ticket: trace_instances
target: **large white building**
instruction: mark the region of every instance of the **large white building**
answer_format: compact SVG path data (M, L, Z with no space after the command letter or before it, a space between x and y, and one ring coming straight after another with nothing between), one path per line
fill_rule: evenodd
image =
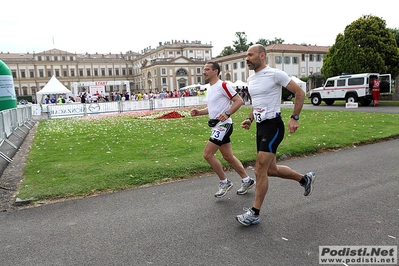
M113 91L124 92L128 90L132 92L144 91L148 92L152 91L156 92L162 90L173 91L186 86L196 84L204 84L202 70L205 63L211 60L217 61L222 66L221 78L234 82L238 80L245 81L250 74L245 61L245 52L217 58L212 57L212 44L204 44L200 41L172 41L161 43L155 48L147 47L139 53L131 52L116 54L80 54L54 49L37 53L30 53L20 54L16 53L0 52L0 59L4 61L12 71L15 89L17 96L32 96L33 101L37 92L43 88L53 75L70 90L75 93L87 90L87 84L100 84L105 87L106 94ZM324 58L329 48L325 46L319 46L288 44L275 44L266 47L267 51L267 65L286 71L290 76L305 77L320 72Z

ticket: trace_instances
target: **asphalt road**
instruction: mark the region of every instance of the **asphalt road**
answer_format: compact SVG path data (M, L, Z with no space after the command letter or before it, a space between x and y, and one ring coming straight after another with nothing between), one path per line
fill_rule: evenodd
M317 176L314 193L308 197L303 197L303 189L296 182L271 177L269 190L261 215L261 224L244 228L235 219L235 215L242 213L242 208L252 206L254 190L243 196L234 193L239 186L239 176L230 172L234 187L225 198L217 199L213 197L217 184L216 176L212 175L92 197L44 205L39 207L16 210L0 213L0 264L5 265L184 265L318 265L319 245L398 245L399 233L398 217L399 213L399 139L344 150L281 162L301 172L314 171ZM254 176L253 170L249 169L250 176Z

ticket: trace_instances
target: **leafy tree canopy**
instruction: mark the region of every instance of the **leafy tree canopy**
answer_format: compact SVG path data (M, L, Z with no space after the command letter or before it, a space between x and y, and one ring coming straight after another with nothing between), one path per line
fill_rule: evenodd
M386 22L381 18L370 15L365 15L346 27L344 33L337 35L335 43L328 51L321 70L325 78L339 75L344 72L349 73L365 73L369 72L384 73L389 73L395 78L399 73L399 53L396 40L393 32L386 27Z
M243 52L247 51L250 46L254 44L253 42L248 43L247 38L245 32L236 32L235 35L237 38L237 40L233 41L233 46L226 46L222 51L217 57L220 57ZM273 44L279 44L284 43L284 40L280 38L275 37L275 39L273 40L264 39L262 38L257 41L256 44L261 44L265 46L267 46Z

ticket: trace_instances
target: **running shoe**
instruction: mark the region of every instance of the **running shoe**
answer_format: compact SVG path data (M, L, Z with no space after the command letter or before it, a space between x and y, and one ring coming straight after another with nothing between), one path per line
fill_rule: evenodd
M241 181L241 187L237 190L237 194L242 195L246 194L250 188L251 189L255 184L255 182L251 177L250 180L247 182L245 182Z
M316 177L314 172L309 172L305 174L304 177L306 180L307 181L305 185L300 185L303 186L305 190L304 195L305 196L309 196L311 194L312 190L312 185L314 182Z
M215 197L220 198L225 196L226 194L233 186L232 182L228 180L227 183L224 183L220 182L219 184L219 188L218 192L215 193Z
M236 216L236 220L243 225L246 226L259 224L260 220L259 215L255 215L253 210L250 208L244 208L244 211L247 211L243 214L239 215Z

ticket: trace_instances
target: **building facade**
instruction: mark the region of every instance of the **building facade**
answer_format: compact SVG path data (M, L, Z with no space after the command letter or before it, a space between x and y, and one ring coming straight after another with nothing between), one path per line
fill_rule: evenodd
M250 73L246 65L244 52L222 57L212 58L212 44L204 44L199 41L170 41L165 43L160 42L158 47L154 48L148 47L137 53L130 51L124 54L80 54L67 52L57 49L53 49L39 53L27 54L8 53L0 52L0 59L4 61L12 71L15 89L17 96L32 96L32 100L36 101L36 93L43 88L53 75L75 94L85 91L89 91L88 84L99 84L105 87L105 94L115 91L120 92L130 91L131 93L146 92L172 91L194 84L204 84L202 70L205 63L211 59L221 64L221 79L235 82L239 80L245 81ZM276 44L267 47L267 65L284 70L291 76L304 77L320 72L324 59L329 47L323 46Z

